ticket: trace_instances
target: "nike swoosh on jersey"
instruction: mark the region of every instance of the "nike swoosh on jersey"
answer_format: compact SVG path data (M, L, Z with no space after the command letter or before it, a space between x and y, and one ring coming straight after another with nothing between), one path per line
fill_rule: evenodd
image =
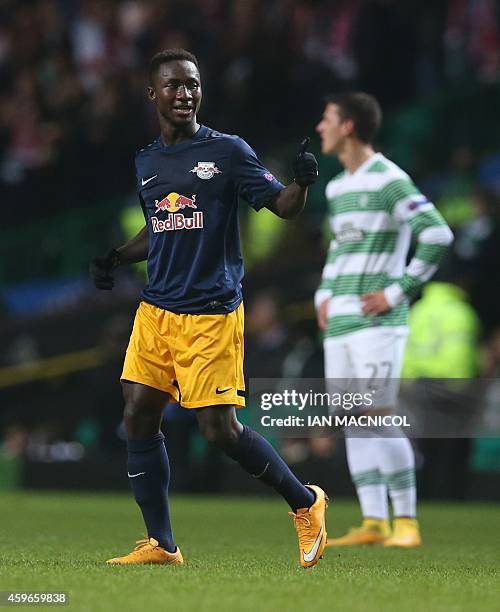
M304 550L303 553L303 557L304 561L309 562L311 562L314 558L317 553L319 547L322 539L324 528L324 524L322 524L320 531L310 552L308 553L307 554Z
M216 394L222 394L230 390L233 387L231 387L224 389L219 389L217 386L216 390Z
M150 182L152 180L156 178L157 178L158 175L155 175L147 179L141 179L141 186L143 186Z
M130 478L134 478L139 476L142 475L146 474L146 472L142 472L135 474L130 474L128 471L128 477Z

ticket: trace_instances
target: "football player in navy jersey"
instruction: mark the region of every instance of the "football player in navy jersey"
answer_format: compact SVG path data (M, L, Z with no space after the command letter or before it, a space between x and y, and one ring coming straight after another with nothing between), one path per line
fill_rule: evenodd
M197 115L203 95L197 59L186 50L172 49L154 55L150 65L148 95L156 108L161 135L136 155L137 188L146 224L134 239L93 260L90 272L98 289L112 289L114 268L147 259L149 283L142 293L126 355L121 380L125 402L124 419L127 431L128 475L137 502L142 512L148 535L130 554L109 560L108 564L183 564L183 559L172 533L168 507L169 463L160 424L166 401L177 401L186 409L194 409L202 434L253 476L274 488L288 502L298 535L300 562L305 568L317 564L326 543L325 513L327 501L324 491L316 485L302 485L274 449L263 437L237 420L235 408L245 406L243 367L243 309L241 287L243 268L240 247L237 208L240 196L256 210L265 207L284 219L296 217L304 207L308 186L317 179L318 167L315 157L306 151L308 140L303 141L293 165L294 181L285 187L262 165L249 145L237 136L225 135L198 123Z

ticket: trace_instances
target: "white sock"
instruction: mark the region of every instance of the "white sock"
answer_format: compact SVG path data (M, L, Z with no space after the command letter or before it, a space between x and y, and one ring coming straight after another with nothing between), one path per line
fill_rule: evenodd
M388 516L388 509L387 488L377 464L377 458L372 449L373 437L346 437L345 441L348 464L352 480L355 485L363 517L387 520Z
M401 430L396 434L402 437L394 437L396 428L392 427L388 438L379 436L373 440L373 454L376 459L378 467L386 482L395 517L416 517L416 493L414 452L410 442Z

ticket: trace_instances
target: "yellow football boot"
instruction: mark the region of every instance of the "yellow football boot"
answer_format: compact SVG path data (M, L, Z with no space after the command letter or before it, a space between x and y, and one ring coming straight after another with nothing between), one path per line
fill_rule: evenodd
M313 485L305 485L315 493L316 499L311 507L298 509L296 513L289 511L289 515L293 517L293 521L297 532L299 547L300 563L302 567L311 567L315 565L321 557L325 547L327 535L326 531L325 514L328 503L328 498L325 493L319 486Z
M327 540L327 546L350 546L374 544L386 541L391 535L390 525L388 520L370 519L364 519L361 526L356 528L352 528L342 537Z
M384 542L384 547L416 548L422 545L422 541L418 521L412 518L395 518L393 522L393 535Z
M184 562L182 555L178 547L173 554L160 547L158 541L153 538L147 538L136 542L137 545L132 552L124 556L110 559L106 562L108 565L137 564L154 564L177 565L182 565Z

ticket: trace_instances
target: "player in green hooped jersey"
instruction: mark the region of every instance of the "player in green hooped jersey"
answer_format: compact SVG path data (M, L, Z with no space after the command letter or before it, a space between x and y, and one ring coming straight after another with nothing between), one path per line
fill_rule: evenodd
M316 129L321 138L323 154L336 155L345 170L328 183L326 190L330 224L333 235L315 302L319 327L324 331L325 375L330 385L337 389L355 379L359 389L377 389L369 409L371 414L390 415L395 409L407 332L408 302L433 275L453 239L452 233L440 214L401 168L373 149L373 142L381 122L381 112L378 102L367 93L355 92L329 96L323 116ZM363 516L362 525L349 531L345 536L327 541L332 546L367 544L381 542L386 546L413 547L422 544L416 514L416 497L414 456L411 444L401 429L391 426L385 429L379 426L371 429L350 428L346 432L346 451L350 473L356 488ZM414 256L407 265L407 255L412 239L416 245ZM389 521L388 496L391 500L394 517L392 530Z

